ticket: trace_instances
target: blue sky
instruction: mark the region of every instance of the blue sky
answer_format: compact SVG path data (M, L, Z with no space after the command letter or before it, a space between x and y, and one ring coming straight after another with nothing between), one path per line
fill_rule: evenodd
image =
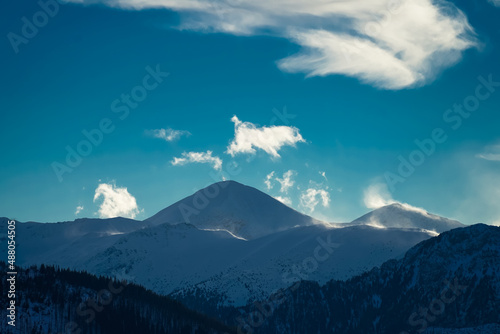
M227 177L255 187L286 202L298 210L329 221L349 221L381 205L399 201L468 223L500 223L500 86L500 31L497 24L500 7L486 0L443 2L438 6L430 2L405 0L401 8L390 7L387 1L297 1L286 9L277 2L251 1L143 1L140 7L130 1L100 1L60 4L57 12L43 16L40 3L23 1L8 4L0 21L4 37L1 44L1 148L4 159L0 167L0 215L18 219L51 222L87 217L122 215L143 219L203 187ZM72 167L66 162L67 148L77 150L78 145L90 152ZM85 148L83 132L102 127L94 145ZM124 96L133 94L139 99L127 106ZM465 104L471 110L453 111L455 104ZM38 21L36 34L24 25ZM427 153L414 142L427 143Z

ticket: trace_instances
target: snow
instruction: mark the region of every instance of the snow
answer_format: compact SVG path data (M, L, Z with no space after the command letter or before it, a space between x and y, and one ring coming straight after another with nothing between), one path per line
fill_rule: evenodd
M466 226L459 222L431 214L421 209L412 207L405 204L395 203L375 210L351 222L350 225L368 225L383 228L389 227L406 228L418 228L439 233L453 229Z
M293 226L305 226L323 223L308 216L295 211L272 197L254 188L246 186L234 181L223 181L207 187L159 212L145 221L155 225L166 223L172 224L183 223L190 223L201 229L222 229L247 240L257 238L288 229Z
M380 265L390 259L402 257L408 249L446 229L462 225L457 222L397 205L391 205L374 211L348 224L327 224L295 211L256 189L231 181L226 181L212 185L170 206L143 222L123 218L101 219L79 219L73 222L46 224L29 222L17 224L17 264L24 266L44 263L77 270L85 270L93 274L125 277L158 293L178 295L203 294L218 297L224 305L245 305L249 300L262 298L301 279L313 280L322 284L331 279L345 280ZM181 208L191 207L191 214L183 216ZM0 219L0 226L6 224L7 219ZM0 235L1 240L6 238L5 233ZM5 256L6 247L0 253ZM377 227L372 226L375 220Z
M480 327L467 328L457 329L429 328L422 334L496 334L500 333L500 324L487 324L489 325L478 326Z

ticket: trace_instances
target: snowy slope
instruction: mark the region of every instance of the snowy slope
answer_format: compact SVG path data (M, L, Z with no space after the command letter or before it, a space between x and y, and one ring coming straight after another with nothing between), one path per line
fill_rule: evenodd
M439 233L464 226L466 226L457 221L444 218L427 212L427 211L405 204L395 203L375 210L351 222L350 225L369 225L377 227L417 228L433 231Z
M84 270L97 275L115 276L131 280L161 294L188 295L201 290L205 293L219 295L221 302L228 305L245 305L249 300L265 296L299 279L312 279L323 283L331 279L346 279L379 265L387 260L401 255L413 245L430 237L430 234L417 230L388 229L384 230L366 226L356 226L339 229L316 225L291 229L261 238L247 241L236 238L226 231L205 231L188 224L162 225L143 228L126 234L99 235L92 233L83 236L67 244L43 251L47 243L54 242L53 238L40 238L40 234L36 234L36 239L42 243L32 242L34 252L21 257L18 263L24 265L45 263L78 270ZM317 268L312 271L310 261L319 256ZM61 233L53 233L54 238L59 238ZM31 249L23 246L24 251ZM319 246L319 252L314 253Z
M81 267L92 273L113 276L117 273L160 294L166 294L181 286L187 286L198 283L222 270L230 263L237 260L246 242L236 238L224 231L204 231L188 224L179 224L175 225L163 224L134 232L120 238L110 247L88 259Z
M258 190L232 181L214 184L169 207L143 222L123 218L105 219L79 219L75 221L52 224L17 223L17 264L24 266L35 264L51 264L92 273L126 278L162 294L174 294L179 298L188 298L201 294L212 295L223 305L244 305L248 300L260 298L288 285L297 279L308 279L323 283L331 279L344 280L380 265L387 260L399 257L417 243L436 235L428 230L442 230L451 226L447 219L394 206L382 208L349 224L325 224L297 212ZM181 208L189 206L197 212L189 216L190 224L184 223ZM6 219L0 219L0 240L6 240ZM6 248L1 248L0 255L5 257ZM377 216L377 224L372 223Z
M41 223L29 222L16 224L16 264L24 266L35 264L57 264L61 266L70 268L82 263L92 255L104 250L118 240L120 236L147 227L147 223L125 218L112 218L110 219L78 219L72 222L50 223ZM0 218L0 239L3 243L7 236L7 218ZM0 252L4 252L6 249L1 248Z
M500 312L500 227L479 224L455 229L424 241L409 250L402 259L388 261L380 267L345 281L331 281L322 286L315 282L302 281L298 288L284 290L284 299L265 320L255 333L328 333L351 334L378 333L439 333L443 334L488 333L499 333ZM257 308L249 304L241 313L245 319ZM265 300L274 300L271 296Z
M419 230L405 229L382 229L366 226L357 226L341 228L328 228L324 226L310 226L292 229L255 240L246 242L243 249L240 248L238 261L227 266L224 270L194 286L183 286L171 294L187 303L194 297L206 296L210 297L217 296L217 303L224 305L243 306L251 300L262 299L279 289L283 289L300 280L312 280L323 284L332 279L344 280L369 270L390 259L402 256L409 248L423 240L430 238L432 234Z
M201 229L221 229L229 231L235 235L248 240L260 237L288 229L295 226L304 226L322 223L294 210L278 201L272 197L254 188L246 186L234 181L225 181L213 184L178 202L157 213L145 221L155 225L166 223L174 224L181 223L189 223Z
M261 298L300 279L312 279L323 283L331 279L346 279L379 265L389 259L401 256L408 248L432 236L420 230L382 229L366 226L356 226L341 228L334 228L318 225L294 228L257 239L247 241L233 237L230 233L223 231L205 231L188 224L148 226L129 233L117 234L88 233L65 239L68 229L66 224L30 224L18 224L19 256L17 263L24 266L45 263L77 270L85 270L93 274L119 277L133 281L161 294L173 294L180 299L200 293L215 295L223 305L244 305L251 299ZM43 233L43 227L50 227L50 233Z

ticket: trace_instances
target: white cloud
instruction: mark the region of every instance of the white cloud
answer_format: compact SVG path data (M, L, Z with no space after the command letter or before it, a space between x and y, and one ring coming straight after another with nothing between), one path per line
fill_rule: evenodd
M389 205L397 203L407 210L418 212L424 215L430 215L425 209L418 207L413 206L409 204L400 202L393 199L388 189L387 184L383 183L374 183L364 190L364 203L367 208L372 209L377 209Z
M156 138L162 139L168 142L172 142L177 140L181 138L183 136L188 136L192 134L188 131L182 130L175 130L170 128L162 129L164 128L161 129L147 130L146 133Z
M77 207L75 211L75 215L78 215L84 208L85 207L80 205L78 206Z
M292 201L291 198L287 197L279 196L274 197L275 199L288 206L291 206L292 205Z
M226 152L232 156L243 153L251 154L255 154L256 148L261 149L270 155L274 158L279 158L280 156L278 152L283 146L291 146L295 147L296 143L305 141L300 134L298 129L294 127L282 126L259 127L249 122L242 122L234 115L231 120L235 125L235 135L233 140L227 148Z
M221 170L222 166L222 160L217 156L212 156L213 151L207 151L205 152L183 152L180 158L175 157L171 162L172 165L184 165L190 163L207 163L211 165L216 170Z
M268 190L272 189L273 187L272 179L273 179L275 172L273 171L267 175L265 180L264 183L265 183Z
M369 186L364 192L364 203L367 208L371 209L375 209L395 203L398 203L392 197L388 189L387 184L383 183L376 183Z
M381 88L396 89L421 85L433 80L439 72L460 60L463 51L477 45L474 34L465 16L455 5L448 1L418 0L402 0L396 1L378 0L204 0L70 0L79 3L91 3L100 2L112 7L139 10L151 8L167 8L180 13L181 20L180 29L210 32L221 32L236 35L249 35L268 34L288 39L302 47L298 54L292 55L278 62L279 67L284 71L305 73L309 76L320 76L336 74L350 76ZM490 0L491 4L498 5L499 0Z
M280 183L280 192L285 193L287 193L290 188L295 184L295 181L291 178L298 173L292 170L288 170L287 172L283 173L283 174L282 178L276 177L275 176L275 172L273 171L267 175L265 180L264 181L268 190L272 189L276 181Z
M300 199L300 204L307 209L312 213L315 209L317 205L321 203L323 207L328 207L330 202L330 195L326 190L322 189L309 188L301 194Z
M291 179L296 173L292 170L288 170L288 171L284 173L282 178L276 178L276 179L280 184L281 186L280 191L283 193L287 193L290 188L295 184L295 181Z
M100 206L98 212L100 218L111 218L121 216L119 217L135 218L140 211L137 204L135 197L129 193L126 187L117 187L113 184L100 183L95 191L94 200L95 203L100 197L103 197L103 201Z
M500 0L488 0L491 4L495 6L500 7Z
M476 157L491 161L500 161L500 144L496 145L493 145L486 147L483 153L476 155Z
M326 172L324 171L319 171L319 173L327 182L328 180L326 176Z

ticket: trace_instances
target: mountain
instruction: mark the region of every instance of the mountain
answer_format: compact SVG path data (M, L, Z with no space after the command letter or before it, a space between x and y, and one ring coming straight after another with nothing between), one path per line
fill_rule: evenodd
M368 226L354 226L342 228L334 228L323 225L316 225L294 228L258 239L245 241L234 237L226 231L212 231L200 230L189 224L148 226L128 233L88 233L77 238L65 232L74 229L65 224L52 224L49 233L43 233L43 227L50 224L17 223L18 263L23 266L46 264L79 270L85 270L93 274L124 278L131 280L161 294L172 294L180 299L199 294L217 294L218 303L226 305L244 305L251 299L260 298L286 286L297 277L312 279L323 283L331 279L346 279L382 264L386 260L402 255L408 248L433 235L421 230L381 229ZM306 258L315 258L317 246L321 246L321 256L328 255L313 271L303 268ZM301 268L297 275L297 268Z
M80 264L80 268L99 275L113 276L118 274L146 287L160 294L166 295L178 288L184 286L190 286L217 274L231 263L238 261L247 245L245 241L234 237L226 231L210 231L200 230L189 224L179 224L175 225L163 224L139 230L121 237L109 247L89 258Z
M25 223L16 222L16 260L18 264L27 266L35 264L56 264L65 268L78 267L83 270L79 265L89 258L108 248L122 236L149 226L147 223L119 217L108 219L78 219L72 222L46 223L29 222ZM7 241L7 218L0 218L0 242ZM4 254L5 250L1 248L0 253Z
M311 280L323 284L332 279L344 280L379 266L387 260L401 256L411 247L421 241L433 236L425 231L415 230L389 229L384 230L368 226L354 226L342 228L330 228L323 226L308 226L288 230L258 239L245 242L242 249L231 249L232 254L239 254L238 261L228 262L227 266L215 274L194 285L182 285L170 294L190 307L196 306L199 310L216 316L219 306L240 306L252 300L257 300L300 280Z
M422 209L413 207L407 204L394 203L390 205L379 208L366 214L350 223L350 225L367 225L384 228L384 227L405 228L418 228L441 233L456 228L463 227L466 226L457 221L438 216L430 213Z
M226 320L239 325L239 333L338 333L342 334L389 333L447 333L500 333L500 327L500 248L500 227L480 224L445 232L436 237L423 241L409 250L401 260L389 260L380 267L345 281L331 281L322 286L316 282L302 281L260 302L240 310Z
M203 298L204 311L215 314L220 306L242 306L251 300L263 298L299 279L308 279L323 284L332 279L345 280L378 266L390 259L399 258L414 245L437 234L425 228L429 214L400 209L392 206L376 210L373 214L392 210L393 215L385 215L383 222L386 226L372 224L373 220L359 219L350 224L329 224L320 222L297 212L258 190L232 181L227 181L214 184L180 201L142 222L124 218L102 219L79 219L72 222L45 224L31 222L17 224L17 264L24 266L44 264L85 271L95 274L128 279L160 294L170 295L195 308ZM0 240L7 240L7 219L0 219ZM439 222L448 220L435 216L432 221ZM1 248L0 255L6 257L6 249ZM182 212L191 223L183 222ZM391 225L404 227L392 228Z
M192 225L182 223L175 225L166 224L144 227L128 233L91 233L75 236L66 232L73 229L66 224L54 224L50 227L50 233L42 233L46 224L26 224L18 223L17 228L18 256L17 263L23 266L46 264L77 270L84 270L96 275L125 278L161 294L170 294L192 306L196 306L188 301L198 296L212 296L213 303L207 306L206 311L213 310L218 305L243 306L250 300L264 297L282 288L286 288L292 281L305 278L324 283L331 279L346 279L380 265L386 260L400 256L411 247L421 241L430 238L433 234L417 229L381 229L369 226L354 226L335 228L324 225L315 225L293 228L257 239L247 240L236 238L226 231L213 231L201 230Z
M34 267L24 269L17 268L16 284L19 288L16 298L16 317L15 328L8 325L10 318L0 323L0 333L10 333L14 328L16 333L46 334L57 333L90 333L113 334L117 333L144 334L153 334L181 333L189 334L224 334L237 333L234 329L189 309L173 299L155 294L137 285L104 277L98 277L84 273L44 266ZM4 305L9 305L7 294L10 286L5 279L0 284L0 302ZM0 269L4 273L8 271L6 263L0 261Z
M234 181L223 181L211 185L189 196L162 210L145 221L155 225L166 223L172 224L189 223L200 229L217 230L226 230L234 235L248 240L257 238L298 226L305 226L322 223L321 222L294 210L268 195L254 188L246 186Z

